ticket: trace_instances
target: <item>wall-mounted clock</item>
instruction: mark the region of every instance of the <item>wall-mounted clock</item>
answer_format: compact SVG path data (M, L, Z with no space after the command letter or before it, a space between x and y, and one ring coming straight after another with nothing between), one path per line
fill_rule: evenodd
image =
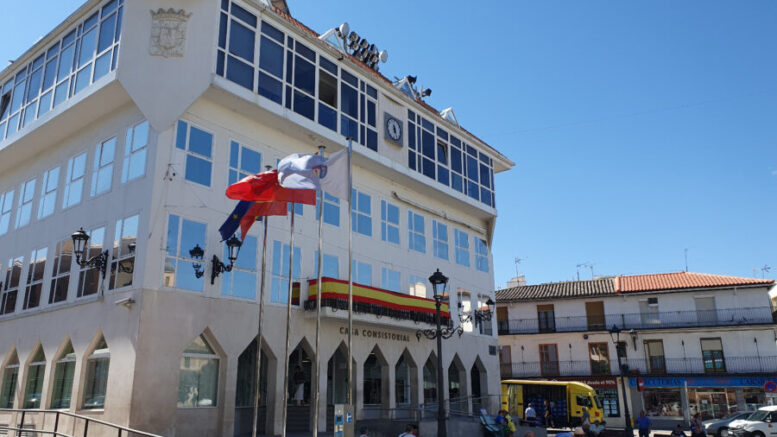
M403 124L400 120L387 113L384 113L385 122L384 123L385 137L400 146L404 145L403 144L402 133L403 129L402 128Z

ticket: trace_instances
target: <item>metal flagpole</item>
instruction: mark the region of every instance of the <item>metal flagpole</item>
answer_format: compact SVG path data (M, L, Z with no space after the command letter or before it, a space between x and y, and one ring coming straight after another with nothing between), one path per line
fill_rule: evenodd
M348 395L348 403L352 408L354 403L352 375L353 377L352 360L353 314L353 277L352 232L352 198L353 186L352 163L352 138L348 137L348 183L349 187L347 196L348 200L348 273L348 356L347 369L348 375L347 379L348 383L347 391Z
M286 334L284 377L283 401L282 410L282 437L286 437L287 419L288 393L289 371L288 372L289 363L290 331L291 303L293 284L293 269L294 229L295 207L295 203L289 203L291 207L290 234L289 272L288 277L287 313Z
M266 283L265 277L266 265L267 233L268 235L268 216L264 216L263 221L264 228L263 235L263 248L261 266L261 281L259 297L259 314L258 327L256 339L257 348L256 353L256 389L254 395L253 425L252 432L252 437L257 437L258 431L258 418L260 394L261 372L261 355L262 333L264 302L264 295ZM266 170L269 171L271 167L266 165Z
M315 375L316 389L314 392L314 420L313 437L318 437L318 423L320 399L320 340L321 318L322 275L322 261L323 257L322 248L322 220L324 204L324 193L323 189L319 189L318 239L317 280L316 317L315 348ZM319 154L323 159L325 146L321 145L319 148Z

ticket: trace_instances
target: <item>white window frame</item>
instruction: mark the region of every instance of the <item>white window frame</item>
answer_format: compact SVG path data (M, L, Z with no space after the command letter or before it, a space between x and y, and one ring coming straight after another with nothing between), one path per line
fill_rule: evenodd
M480 238L475 235L474 237L475 245L476 269L483 272L488 273L490 269L489 263L488 252L488 246L485 240Z
M116 137L112 137L98 144L95 148L95 153L93 161L92 176L90 192L90 196L95 197L110 192L112 188L116 147ZM101 189L97 186L104 178L108 181L107 186Z
M45 172L42 178L38 211L37 212L37 219L40 220L53 214L56 210L57 192L59 180L60 167L58 166Z
M145 176L146 170L147 153L150 134L150 126L148 121L143 121L128 128L125 139L125 146L124 157L122 165L122 170L121 183L127 183ZM142 166L142 171L134 176L131 176L133 162ZM139 137L138 133L145 134L145 138Z
M62 207L63 210L76 205L82 201L87 161L87 152L82 152L68 160L64 185L64 189ZM76 174L76 161L81 159L80 168L80 174Z
M433 237L433 253L435 257L444 260L449 260L449 248L448 229L448 225L436 219L432 219Z
M469 244L468 240L469 234L456 228L454 228L455 242L455 258L457 264L467 267L470 267L470 261Z
M385 200L381 200L381 240L396 245L400 245L400 210L398 206ZM395 223L389 219L389 208L395 208L397 212L397 219ZM396 241L390 241L389 232L392 228L396 231Z
M15 228L18 229L27 225L30 223L32 216L32 212L35 188L36 184L36 179L34 178L22 183L19 190L16 215Z
M0 195L0 235L6 234L10 228L11 224L11 213L13 209L13 205L15 190L11 189Z
M386 267L382 267L381 272L381 289L387 290L395 292L400 292L401 286L401 272L393 270ZM392 287L392 283L396 285L395 287Z
M409 230L408 245L409 249L421 253L426 254L425 222L425 217L421 214L416 213L412 210L408 210L408 232ZM423 229L420 230L416 229L415 222L415 217L420 217ZM423 240L423 244L420 248L415 241L415 237L419 237Z

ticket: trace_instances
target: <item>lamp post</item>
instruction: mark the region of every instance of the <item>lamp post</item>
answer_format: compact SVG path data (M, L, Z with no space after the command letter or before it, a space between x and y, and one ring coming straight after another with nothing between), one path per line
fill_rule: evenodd
M81 228L71 235L74 246L73 250L76 258L76 262L81 268L89 266L93 267L101 271L103 279L105 277L108 258L108 251L103 251L98 255L87 259L87 249L86 245L90 237L81 226Z
M491 321L495 302L489 297L485 303L487 309L483 309L480 306L475 310L468 314L464 314L463 305L461 301L458 302L458 306L459 312L458 311L459 320L462 325L466 323L471 322L474 317L474 322L476 327L483 322Z
M440 313L443 296L448 280L438 269L429 278L430 283L432 284L436 309L435 318L436 328L432 329L418 330L416 334L419 341L422 335L429 339L436 339L437 345L437 400L438 404L437 425L437 437L447 437L447 432L445 418L443 382L442 343L443 338L447 339L451 337L457 332L460 336L463 332L461 326L454 328L447 326L443 328L441 325L441 317ZM438 294L438 286L442 286L442 290Z
M625 429L625 434L629 437L633 437L633 430L626 392L624 373L624 368L628 369L628 366L621 363L621 350L625 351L625 344L620 343L619 338L621 330L615 323L609 331L612 341L616 347L616 353L621 383L621 387L623 395L623 400L626 424ZM632 336L632 340L636 338L636 332L632 330L628 332Z
M215 280L222 272L231 272L243 242L233 235L226 243L228 250L227 257L229 261L228 265L223 263L215 254L211 261L212 266L211 273L211 284L215 284ZM201 262L204 256L204 250L197 244L189 251L190 257L196 261L192 264L196 278L201 278L205 272Z

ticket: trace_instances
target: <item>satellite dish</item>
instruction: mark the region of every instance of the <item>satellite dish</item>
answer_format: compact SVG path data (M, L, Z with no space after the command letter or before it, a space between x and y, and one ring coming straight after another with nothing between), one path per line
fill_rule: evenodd
M346 38L350 31L350 27L348 23L346 22L345 22L340 25L338 29L342 38Z
M379 54L379 59L382 63L386 63L388 59L388 54L386 50L382 50Z

